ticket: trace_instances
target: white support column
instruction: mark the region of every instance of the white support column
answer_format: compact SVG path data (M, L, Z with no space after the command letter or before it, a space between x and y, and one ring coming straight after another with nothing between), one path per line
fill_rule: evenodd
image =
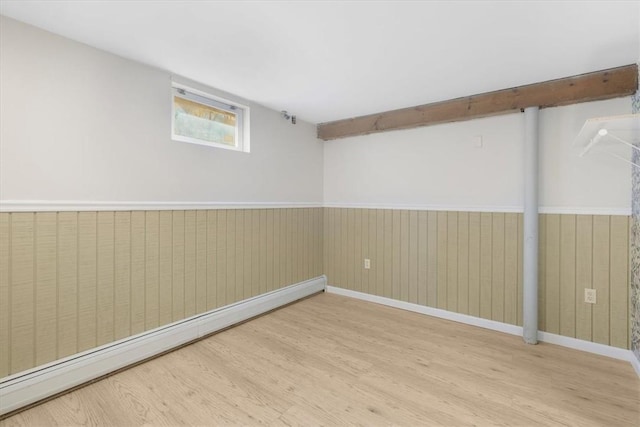
M525 113L524 172L524 233L523 264L523 338L526 344L537 344L538 320L538 121L539 107L527 107Z

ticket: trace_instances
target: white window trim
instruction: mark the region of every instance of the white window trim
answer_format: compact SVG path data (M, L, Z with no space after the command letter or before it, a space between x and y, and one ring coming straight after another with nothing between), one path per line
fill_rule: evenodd
M246 152L250 152L250 110L249 106L214 95L176 82L172 82L171 93L171 139L175 141L184 142L235 151ZM183 98L214 107L233 112L237 114L238 122L236 130L236 140L238 144L234 146L207 141L175 134L174 125L175 111L174 98L176 90L182 90L186 94L179 94Z

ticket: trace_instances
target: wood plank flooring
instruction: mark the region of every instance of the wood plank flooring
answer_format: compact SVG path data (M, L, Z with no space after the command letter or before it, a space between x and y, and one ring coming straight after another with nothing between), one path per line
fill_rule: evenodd
M520 338L334 295L320 294L256 319L13 416L0 422L0 426L95 425L330 425L505 425L640 426L640 381L628 363L547 344L527 347Z

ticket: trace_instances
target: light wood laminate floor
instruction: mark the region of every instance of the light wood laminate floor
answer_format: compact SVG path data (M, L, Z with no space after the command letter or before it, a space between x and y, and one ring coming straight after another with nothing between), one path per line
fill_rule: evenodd
M640 381L628 363L547 344L528 346L516 337L330 294L320 294L248 322L5 419L0 426L91 425L220 425L224 424L265 425L505 425L640 426Z

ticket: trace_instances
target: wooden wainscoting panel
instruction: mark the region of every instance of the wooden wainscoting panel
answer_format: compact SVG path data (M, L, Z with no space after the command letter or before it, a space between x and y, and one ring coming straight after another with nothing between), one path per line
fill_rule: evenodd
M327 222L325 234L327 260L324 266L329 273L331 285L521 326L522 312L523 217L521 213L428 211L337 208L326 208ZM628 292L629 218L625 216L602 216L567 214L542 214L539 219L539 328L547 332L628 349ZM584 303L584 287L597 289L598 303L594 305ZM372 268L368 271L362 268L363 257L370 258ZM367 220L369 233L360 232Z
M159 251L160 222L160 213L157 211L150 211L145 213L145 299L145 329L148 330L159 326L160 293L159 288L160 279L159 275L160 269Z
M318 276L323 273L323 208L211 210L0 213L0 377L12 374L149 330L219 307ZM362 231L351 242L361 251ZM362 227L362 212L353 210L352 215Z
M43 212L35 216L35 255L34 259L35 269L35 305L34 309L35 319L35 365L46 363L57 358L57 291L57 215L53 212Z
M0 346L0 378L7 376L10 372L10 346L8 345L11 341L10 306L10 281L11 249L11 217L9 213L0 213L0 342L5 344Z
M140 236L138 228L137 234L132 234L132 221L131 212L127 211L117 211L114 217L114 292L113 296L114 306L114 339L120 339L132 335L131 330L131 318L133 307L131 281L132 267L131 263L132 259L132 235ZM145 297L140 298L139 289L145 290L142 286L138 287L134 287L136 291L137 303L142 302ZM142 308L136 307L140 312L137 319L138 325L142 326L139 321L143 316L144 305ZM143 327L138 330L140 332L145 329Z
M197 231L196 210L185 211L184 234L185 234L184 241L184 317L189 317L196 314L196 274L197 246L196 229Z
M561 215L560 224L560 249L559 270L560 276L559 283L563 285L560 286L559 305L560 305L559 326L559 334L571 337L576 337L576 221L577 219L575 215Z
M58 304L57 322L58 350L58 357L62 358L78 352L78 258L79 253L78 242L78 212L59 212L58 217L58 294L57 298ZM7 299L7 314L9 308ZM4 256L0 254L0 261ZM4 376L0 372L0 377Z
M117 260L119 275L119 283L126 283L127 287L122 290L130 291L130 312L128 318L130 318L130 325L129 330L131 335L138 334L146 330L145 325L146 321L145 317L146 307L146 269L145 265L146 259L146 212L142 211L134 211L130 213L129 231L124 228L120 233L124 233L129 232L129 239L123 236L117 240L121 246L125 246L122 254L116 249ZM129 261L123 255L126 251L126 243L127 239L130 245ZM126 273L122 267L128 264L130 265L129 278L126 277ZM120 298L124 300L126 296Z
M79 224L78 249L79 264L78 273L78 351L83 351L97 346L96 334L97 296L97 212L78 212L78 219ZM15 303L12 297L12 311L16 309Z
M629 217L623 216L611 216L610 221L610 268L609 311L610 315L609 334L609 345L624 348L628 347L629 333L629 311L621 308L629 303L629 228L630 221Z

